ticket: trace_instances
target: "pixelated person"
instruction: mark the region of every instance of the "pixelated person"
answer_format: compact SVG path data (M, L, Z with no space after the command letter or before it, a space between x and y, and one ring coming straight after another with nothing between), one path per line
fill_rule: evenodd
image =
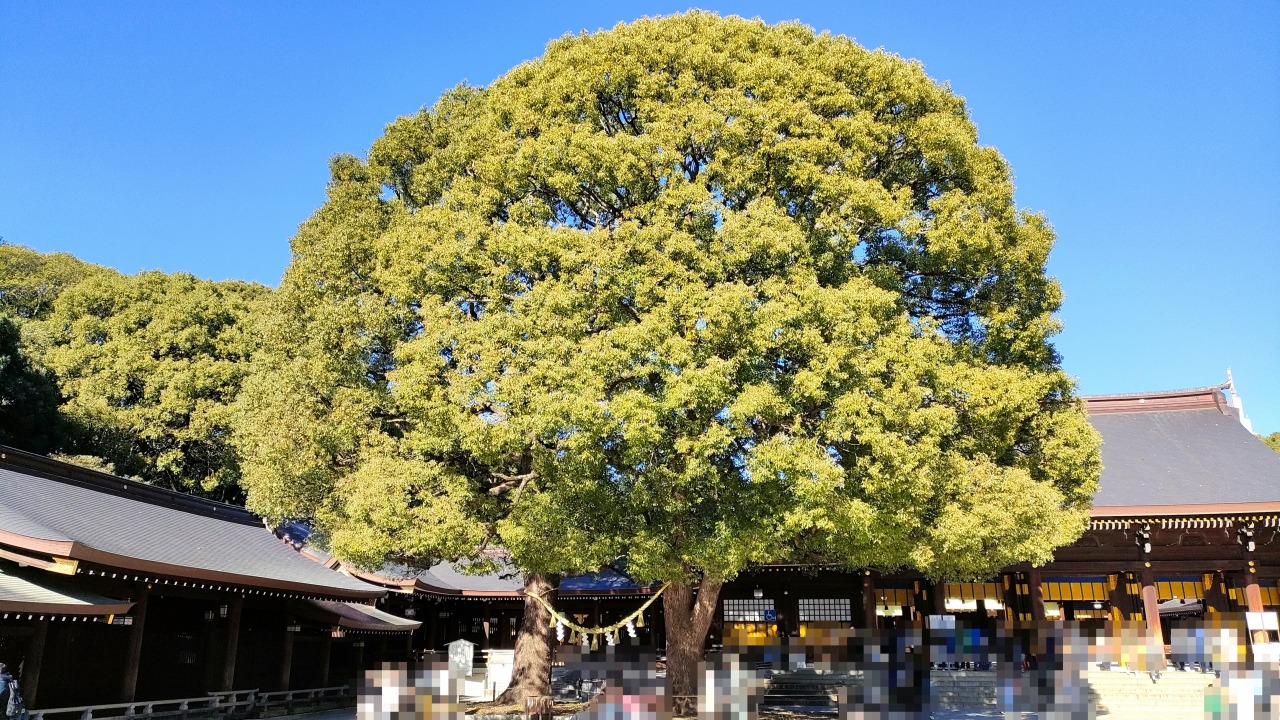
M1089 686L1084 678L1084 670L1088 657L1087 639L1075 621L1047 620L1035 623L1033 658L1035 663L1028 671L1031 680L1030 687L1034 701L1034 710L1042 720L1087 720L1090 716Z
M558 658L564 664L565 677L580 676L584 685L599 690L591 698L587 709L575 717L584 720L654 720L670 716L665 694L665 681L656 674L656 656L651 650L635 647L610 646L594 654L583 653L579 648L567 647L559 651Z
M698 716L700 720L745 720L756 717L759 705L765 694L769 680L755 669L753 664L748 661L738 652L730 651L711 656L700 664L701 691L698 703Z
M837 717L844 718L898 720L926 718L930 688L928 652L920 629L906 628L885 630L857 629L849 635L848 651L851 665L862 674L863 684L860 690L852 689L841 694Z
M412 672L405 663L384 663L378 667L368 670L360 681L356 713L358 720L462 720L465 711L459 701L462 687L462 678L452 671L447 662L420 663Z
M1001 712L1009 714L1022 712L1032 708L1027 696L1024 674L1026 670L1026 659L1031 651L1029 639L1030 627L1025 621L1002 621L997 625L992 644L992 653L995 658L997 707Z

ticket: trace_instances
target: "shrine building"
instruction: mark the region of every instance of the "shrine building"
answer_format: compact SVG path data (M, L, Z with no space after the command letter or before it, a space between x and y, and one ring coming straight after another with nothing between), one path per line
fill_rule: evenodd
M372 606L386 591L311 561L283 542L255 516L240 508L150 486L8 448L0 448L0 660L20 678L29 709L193 697L235 689L311 688L345 684L370 661L409 659L408 641L420 623L383 612Z
M522 579L515 570L476 576L443 563L420 573L390 566L374 574L344 567L286 529L274 531L242 508L200 499L0 446L0 660L19 675L32 709L189 697L230 690L272 691L344 685L378 661L427 658L461 637L489 650L513 647L523 613ZM1280 458L1244 426L1238 400L1223 387L1085 398L1091 422L1101 435L1103 471L1087 532L1043 567L1015 566L977 582L935 583L914 573L779 564L752 569L724 586L707 646L805 635L819 628L920 626L928 614L951 614L970 623L1059 618L1100 625L1115 620L1143 621L1152 637L1168 642L1171 626L1207 616L1280 609ZM611 571L561 580L556 609L588 628L608 625L627 617L655 592ZM654 602L623 644L661 651L665 644L661 602Z
M1043 567L1013 566L982 582L934 583L917 574L773 564L745 573L723 587L707 646L753 638L805 635L810 629L824 627L902 627L920 624L928 614L951 614L972 623L1059 618L1101 625L1109 619L1145 622L1149 633L1169 641L1171 626L1208 615L1280 609L1280 455L1263 444L1244 426L1238 400L1226 385L1188 390L1085 397L1091 423L1102 436L1102 474L1087 532ZM521 579L514 572L473 577L443 563L423 573L388 572L356 574L390 591L387 602L394 612L413 615L424 623L414 636L418 651L440 651L449 640L467 638L486 648L512 648L522 613ZM639 587L613 572L562 580L556 607L585 626L606 626L633 612L654 587ZM661 602L647 610L645 627L621 643L661 648L664 644Z

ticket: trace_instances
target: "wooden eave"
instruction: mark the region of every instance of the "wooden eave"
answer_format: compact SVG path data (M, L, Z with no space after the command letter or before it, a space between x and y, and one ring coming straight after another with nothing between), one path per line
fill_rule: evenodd
M101 551L76 542L52 542L0 531L0 543L29 552L74 560L148 576L165 576L181 580L234 586L261 591L277 591L311 597L366 600L380 597L386 593L384 589L372 587L367 591L347 590L267 578L263 578L145 560ZM16 558L21 562L43 566L43 558ZM56 561L51 559L46 564L57 565ZM82 567L76 572L86 572Z
M1121 529L1134 525L1150 525L1154 527L1173 529L1212 528L1227 527L1238 522L1252 522L1262 527L1280 527L1280 501L1266 502L1185 505L1109 506L1091 508L1090 530Z
M64 616L103 617L111 615L125 615L131 610L135 603L131 602L120 602L112 604L86 604L40 603L18 602L0 600L0 613L16 613Z
M1226 415L1234 412L1226 403L1221 391L1229 386L1224 384L1216 386L1168 391L1087 396L1081 397L1086 403L1087 412L1091 415L1131 412L1153 412L1179 410L1193 410L1214 409Z

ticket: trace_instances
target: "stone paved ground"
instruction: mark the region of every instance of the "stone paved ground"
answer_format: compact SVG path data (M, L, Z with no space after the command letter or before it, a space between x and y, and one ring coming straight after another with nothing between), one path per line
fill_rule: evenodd
M931 720L1004 720L1004 716L1001 712L989 711L963 710L945 710L932 713ZM343 709L302 715L288 716L278 720L355 720L355 708ZM1036 714L1024 714L1021 720L1036 720ZM832 718L834 714L813 714L814 718Z
M339 709L310 713L288 716L282 716L275 720L354 720L356 715L356 708L343 708Z

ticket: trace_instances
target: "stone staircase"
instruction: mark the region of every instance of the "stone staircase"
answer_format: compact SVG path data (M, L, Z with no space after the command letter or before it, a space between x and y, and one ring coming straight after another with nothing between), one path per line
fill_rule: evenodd
M1156 717L1165 720L1202 720L1205 716L1205 687L1221 685L1213 673L1187 672L1166 670L1155 682L1147 673L1130 674L1124 671L1091 670L1085 675L1096 706L1098 718L1109 720L1151 720Z
M933 670L930 678L933 706L938 709L954 710L993 709L997 704L997 689L994 671Z
M1219 679L1212 673L1166 671L1154 682L1147 673L1130 674L1126 671L1106 671L1091 669L1084 676L1092 703L1100 720L1204 720L1206 687L1220 687ZM851 696L859 694L863 681L861 673L825 674L800 671L774 674L761 703L761 707L800 707L834 710L840 686L848 687ZM998 701L995 672L986 671L934 670L931 674L933 708L940 710L996 710Z
M768 688L761 702L761 707L772 708L801 707L815 709L836 710L839 687L861 688L862 674L821 674L803 671L774 674L769 681Z

